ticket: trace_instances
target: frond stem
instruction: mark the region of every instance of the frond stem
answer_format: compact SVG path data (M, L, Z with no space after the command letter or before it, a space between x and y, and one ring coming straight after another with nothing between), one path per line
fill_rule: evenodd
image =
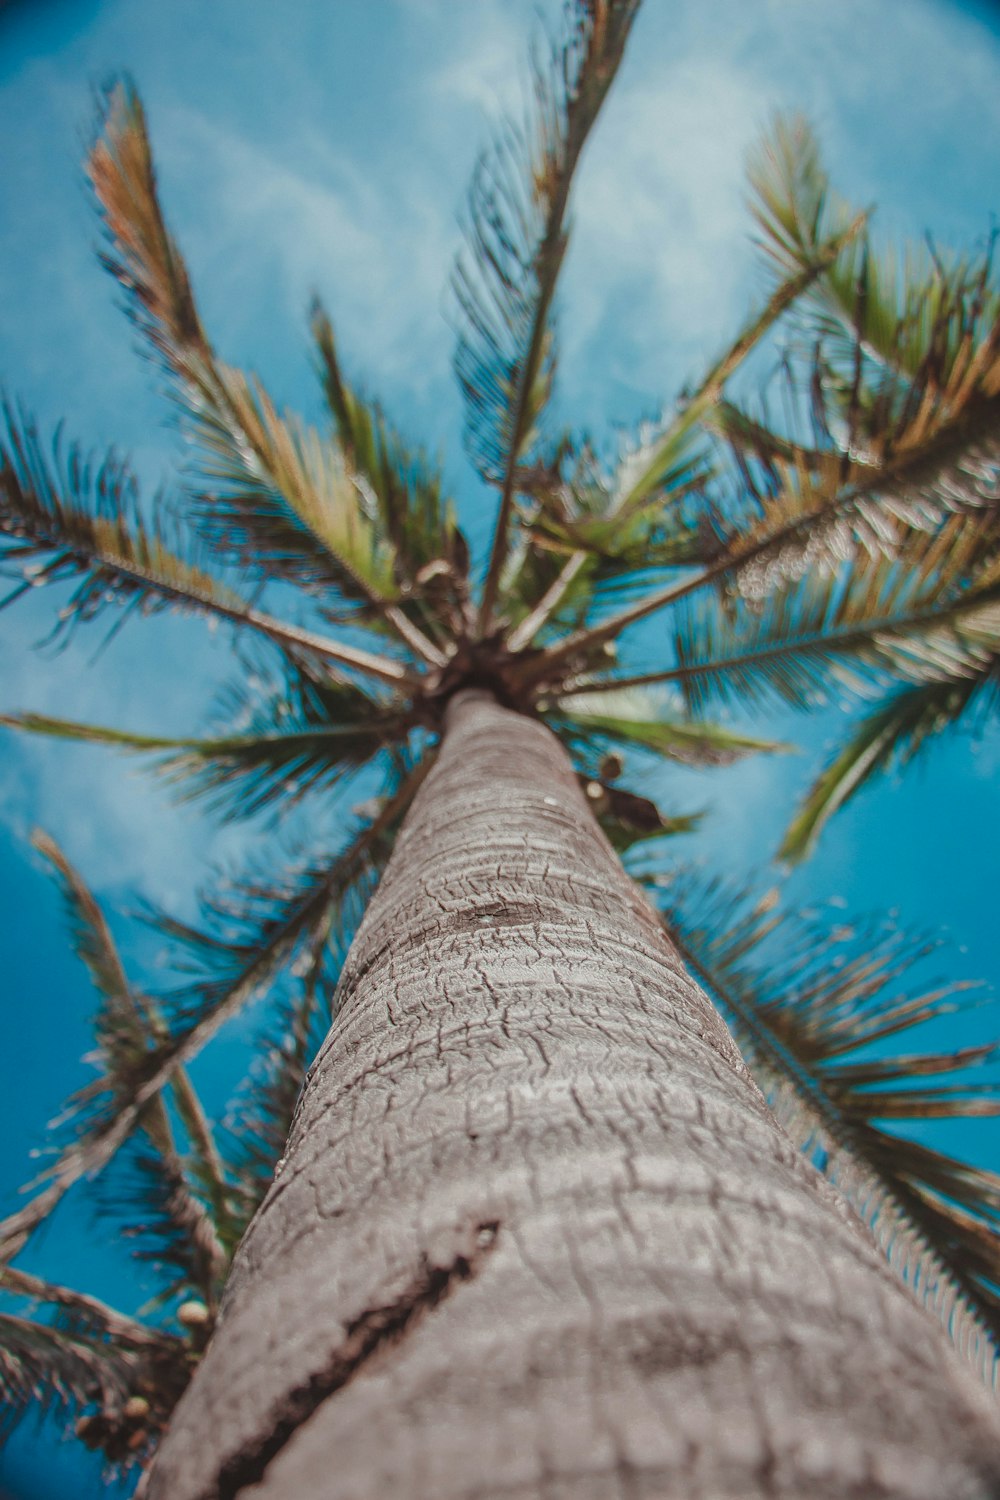
M571 555L558 575L531 612L512 632L507 643L511 653L528 647L540 629L548 622L588 559L589 554L579 550Z

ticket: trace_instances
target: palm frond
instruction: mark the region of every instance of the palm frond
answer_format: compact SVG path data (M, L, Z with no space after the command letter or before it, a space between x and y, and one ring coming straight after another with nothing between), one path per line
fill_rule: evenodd
M573 469L564 480L552 473L547 484L532 486L536 507L523 518L532 538L542 547L572 555L581 550L606 563L616 562L626 567L649 569L692 565L704 560L704 535L696 521L705 503L704 490L712 475L712 462L701 433L685 428L665 441L652 470L641 473L657 443L656 428L644 427L636 439L621 444L615 467L605 473L588 451L576 455Z
M276 572L307 588L328 587L347 598L376 606L390 603L398 595L389 554L338 451L291 415L282 416L257 378L217 365L218 401L195 409L192 424L200 448L199 471L207 490L191 502L200 529L222 555L232 555L245 566Z
M89 972L99 999L93 1022L96 1048L90 1060L98 1065L98 1077L71 1097L56 1125L63 1138L69 1137L39 1179L44 1185L23 1208L0 1224L0 1262L16 1254L26 1238L82 1177L104 1166L135 1130L145 1134L156 1161L170 1174L173 1213L204 1245L218 1237L218 1229L186 1175L176 1151L174 1130L162 1098L150 1096L139 1111L127 1109L133 1092L146 1076L151 1060L170 1035L155 1003L130 984L108 924L91 891L54 840L37 830L32 841L56 872L68 913L74 949ZM195 1151L195 1157L220 1227L224 1228L227 1213L220 1165L192 1086L183 1069L178 1069L171 1080L172 1092ZM129 1119L120 1119L123 1108Z
M1000 494L1000 455L992 456L992 414L985 402L952 424L943 423L924 438L913 432L898 433L898 444L885 441L883 454L870 450L860 459L835 448L815 453L811 466L777 457L772 460L766 486L757 492L754 506L730 510L728 531L718 559L701 577L684 587L683 594L720 579L731 580L738 594L756 600L811 570L837 571L847 560L872 557L906 557L909 546L922 546L922 533L934 533L952 516L980 512L985 531L996 532L996 502ZM643 611L647 614L671 601L649 601Z
M178 947L178 964L192 975L169 998L174 1033L170 1049L179 1056L199 1046L246 1003L260 995L280 971L309 966L326 945L331 927L349 931L358 923L391 846L387 830L395 821L400 805L392 797L373 821L362 824L335 859L307 860L276 879L272 871L238 880L229 890L202 896L202 923L197 927L160 915L155 926Z
M153 770L178 787L185 801L204 797L215 812L228 816L249 817L277 803L285 809L311 792L329 787L376 756L381 749L404 738L409 726L405 714L378 705L353 683L289 672L284 689L262 702L255 702L245 732L201 738L181 738L144 735L35 714L0 715L0 725L40 734L154 756Z
M782 701L802 710L827 702L837 693L871 692L889 680L930 681L979 671L1000 639L1000 589L992 567L969 580L960 566L959 542L953 531L921 549L910 548L905 562L878 559L867 568L856 567L845 577L811 573L757 602L703 594L684 602L675 613L674 649L677 666L648 677L678 685L690 713L704 713L710 703Z
M404 608L416 609L422 622L433 628L436 623L452 636L466 620L468 608L468 547L457 525L453 503L444 497L442 476L423 451L411 450L376 402L364 398L343 376L331 321L318 300L313 303L311 325L320 360L320 373L340 449L353 479L365 492L371 509L377 513L381 532L391 543L395 579Z
M102 616L110 606L122 610L117 627L133 609L147 615L173 607L265 636L294 660L303 652L338 662L390 682L406 683L411 677L402 663L279 621L253 607L242 594L217 576L217 568L161 496L154 501L152 522L143 517L136 480L125 462L112 453L99 464L74 446L64 451L58 432L49 456L34 422L3 405L4 436L0 441L0 571L16 580L16 586L0 608L35 586L76 581L74 590L56 622L55 635Z
M123 1408L135 1384L137 1363L134 1354L117 1350L112 1344L70 1333L33 1320L0 1311L0 1430L7 1432L31 1408L60 1417L68 1428L75 1413L90 1406L105 1409Z
M626 516L638 505L645 505L657 491L666 490L669 499L671 473L692 431L721 401L727 382L790 308L821 279L858 235L863 220L856 216L815 241L801 262L790 268L788 276L773 292L762 309L751 317L726 351L711 366L695 390L680 402L676 414L647 436L646 441L624 457L617 476L614 512Z
M182 1340L125 1316L92 1298L6 1266L0 1273L0 1292L29 1301L26 1313L0 1312L0 1442L29 1410L51 1414L68 1428L77 1416L76 1431L90 1447L101 1447L112 1465L126 1467L146 1458L188 1380L189 1364ZM55 1318L45 1322L33 1314L38 1305L54 1310Z
M811 388L815 425L833 438L841 488L850 486L876 500L881 510L907 526L950 510L994 508L1000 495L1000 447L996 442L997 399L1000 394L1000 288L993 284L993 239L982 253L971 258L925 248L900 254L876 251L868 232L849 243L812 289L808 335L819 350ZM750 172L766 252L786 271L814 253L815 236L849 217L850 209L834 202L814 138L802 120L778 120ZM858 458L870 469L867 476L855 465Z
M789 862L798 862L812 851L825 824L864 784L896 763L903 766L913 759L932 736L956 725L975 703L995 704L1000 686L1000 655L996 654L979 670L898 690L857 725L848 739L811 787L786 833L778 857Z
M665 462L661 485L669 501L658 491L646 502L635 502L626 514L616 512L616 473L600 463L588 443L563 442L561 454L551 467L519 472L519 489L529 499L521 506L519 531L510 549L500 580L505 616L512 624L507 643L512 653L526 649L543 629L563 631L582 627L591 611L606 608L609 600L623 591L642 587L659 569L692 565L703 560L705 532L699 520L711 464L703 446L687 432ZM620 445L618 465L630 448Z
M735 587L737 595L754 604L797 582L813 569L833 578L846 562L866 558L907 559L909 547L919 551L953 516L964 518L975 504L994 505L979 460L967 452L955 459L972 486L963 488L959 481L944 483L938 461L944 450L933 462L926 452L920 458L930 476L925 484L914 471L904 478L902 467L889 476L884 468L877 476L869 465L849 464L845 481L843 457L832 452L820 454L815 471L809 472L800 464L774 463L780 474L772 489L756 497L755 510L734 517L714 562L684 579L641 595L638 601L577 630L542 653L529 669L529 677L552 680L573 661L590 670L596 652L638 622L675 605L712 585ZM984 546L994 552L996 529L992 510L980 530Z
M192 513L212 547L265 577L275 572L304 588L332 590L337 596L375 608L417 655L440 666L441 655L397 609L391 551L337 450L296 419L281 416L260 381L218 361L203 330L182 256L163 221L143 108L131 83L121 82L109 91L87 166L109 240L103 262L127 294L127 310L175 384L185 423L200 455L200 475L190 497Z
M471 185L466 250L456 266L453 285L460 313L460 334L454 363L466 405L466 445L482 476L500 489L500 501L480 610L480 629L487 629L492 616L512 516L518 468L535 460L543 413L550 397L556 368L552 300L567 244L566 214L572 181L579 157L618 68L638 6L636 0L568 0L562 41L553 48L547 67L535 67L534 107L524 128L510 124L478 166Z
M778 116L748 159L747 171L750 187L750 208L761 235L760 246L783 280L814 263L820 246L843 235L856 213L832 192L815 136L802 115ZM858 254L856 240L845 240L838 266L817 285L815 296L827 296L834 286L852 308L854 285L843 277L843 267Z
M198 1297L212 1316L217 1309L235 1240L236 1212L227 1204L223 1225L217 1226L209 1206L194 1192L184 1161L173 1151L146 1148L140 1139L135 1150L117 1163L113 1184L103 1192L102 1216L120 1219L119 1235L131 1244L135 1259L152 1263L161 1275L172 1273L172 1278L158 1300L167 1300L178 1294Z
M922 246L899 255L876 251L867 232L845 242L837 258L810 290L808 331L829 346L845 370L853 366L858 349L868 365L906 380L917 376L933 345L945 368L954 360L967 337L976 342L1000 317L1000 293L990 285L992 244L976 258L945 257ZM752 211L760 229L762 249L783 276L795 272L815 256L818 241L846 225L856 212L832 191L815 136L802 116L778 116L748 163Z
M210 572L208 564L160 502L152 526L141 515L137 483L127 463L112 452L99 464L73 446L66 450L57 435L49 458L35 424L4 402L3 437L0 446L0 540L4 571L27 588L74 579L77 584L68 607L61 614L58 628L94 618L110 604L138 606L145 614L173 606L231 620L246 619L250 606Z
M928 944L911 940L892 928L855 931L837 925L829 930L773 911L773 897L756 902L715 882L706 885L687 879L658 890L656 898L667 927L683 958L719 1003L773 1109L815 1164L840 1187L915 1294L936 1310L987 1377L992 1378L1000 1335L1000 1176L933 1151L897 1133L899 1123L1000 1114L1000 1083L995 1075L981 1083L976 1071L997 1062L1000 1050L994 1042L945 1053L889 1054L888 1039L974 1005L959 983L916 990L905 979L913 966L928 955Z
M616 746L640 748L689 765L727 765L753 752L788 750L789 746L740 734L717 725L686 720L678 698L642 689L597 689L559 701L548 717L553 730L570 741L594 739Z
M579 552L596 554L605 563L616 563L611 576L639 568L648 569L710 563L720 548L710 522L710 507L704 492L715 467L705 448L705 429L712 429L711 414L721 404L726 383L798 298L835 262L845 244L856 237L861 221L857 218L814 247L812 257L774 291L762 310L751 318L726 351L711 366L694 392L678 403L677 410L657 424L647 424L639 440L623 448L612 477L589 487L602 500L597 513L593 500L581 507L575 488L562 485L542 492L540 512L533 522L533 531L548 543L574 551L562 574L514 631L511 640L513 649L526 647L550 617L580 569ZM566 494L576 497L579 518L567 515ZM693 495L699 503L693 511L683 503Z

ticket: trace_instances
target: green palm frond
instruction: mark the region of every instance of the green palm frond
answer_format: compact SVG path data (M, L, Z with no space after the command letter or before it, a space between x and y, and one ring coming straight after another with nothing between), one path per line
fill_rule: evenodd
M849 243L811 290L808 336L821 347L811 393L818 426L834 436L841 461L861 457L871 472L843 472L840 483L869 490L890 513L995 508L1000 490L1000 449L995 438L1000 387L1000 288L993 284L993 243L972 258L922 248L902 253L876 251L868 232ZM815 236L849 217L850 209L834 202L815 140L803 120L779 120L750 170L756 210L767 252L786 271L813 253Z
M500 595L503 599L505 616L513 626L507 643L513 652L528 647L540 628L551 620L554 629L579 627L585 618L591 595L590 586L595 564L592 555L582 552L575 552L567 564L565 550L538 544L538 538L527 528L520 528L512 540L501 576ZM570 576L564 576L568 565L572 564Z
M856 217L838 225L811 246L809 255L799 264L789 268L789 276L776 288L760 311L752 316L725 352L711 366L694 391L680 402L676 414L647 436L646 441L624 456L616 478L614 512L627 517L637 506L646 505L656 492L670 489L679 454L683 452L697 423L703 422L721 401L727 382L784 315L810 290L856 239L863 221Z
M307 589L328 588L340 597L375 606L391 604L397 596L390 551L337 449L296 418L281 415L259 381L229 367L216 366L218 400L195 409L190 419L199 447L199 484L205 487L191 502L199 528L222 555L231 555L244 566L278 573Z
M154 756L153 769L178 788L185 801L203 797L219 815L248 817L276 804L286 809L313 791L328 789L345 775L355 771L389 745L404 740L409 727L406 714L378 704L351 682L308 677L301 672L289 672L283 689L248 705L249 722L243 732L198 738L152 736L34 714L0 715L0 726Z
M615 468L605 474L588 451L576 455L571 471L564 480L554 473L548 484L531 489L537 505L523 517L531 537L539 546L573 556L577 551L590 554L603 563L617 563L620 570L694 565L704 560L704 536L696 521L713 468L702 435L685 428L666 442L656 467L657 482L643 489L650 473L635 479L630 465L643 469L655 441L647 427L634 442L622 445ZM636 494L626 493L633 478Z
M391 542L396 583L405 606L412 598L423 622L455 633L468 609L468 548L456 521L453 503L444 497L442 475L422 451L410 449L376 402L365 399L343 376L331 322L318 300L313 303L311 326L320 359L320 372L340 449L356 484L363 487L378 518L380 532Z
M58 623L59 628L97 616L110 604L138 606L145 614L175 605L219 618L249 621L250 606L209 571L208 563L161 502L152 526L141 516L137 483L126 462L113 453L97 464L74 446L65 451L57 435L50 458L34 423L4 403L0 463L0 550L4 571L20 583L17 592L51 583L74 580L76 588Z
M154 500L152 521L144 518L134 477L125 462L112 453L99 464L74 447L64 451L58 433L49 456L34 423L3 406L4 435L0 440L0 570L17 584L0 608L35 586L76 582L71 598L57 618L55 634L104 615L109 606L122 610L116 629L131 609L147 615L173 607L264 636L295 660L302 652L336 661L386 681L405 684L410 676L402 663L279 621L252 606L236 588L218 577L218 567L191 536L178 515L160 498Z
M765 1094L790 1133L848 1198L911 1287L952 1326L956 1339L968 1341L985 1371L992 1372L1000 1334L1000 1176L927 1148L897 1132L909 1122L1000 1115L1000 1082L995 1069L1000 1050L995 1042L948 1052L895 1053L889 1040L979 1003L957 983L924 990L906 982L911 968L928 955L928 944L912 941L891 927L858 932L840 926L829 929L773 911L773 896L757 902L716 882L706 884L687 879L657 890L656 901L681 955L717 1000Z
M630 571L710 563L721 550L711 524L711 506L705 492L715 467L705 441L728 380L789 309L838 256L844 244L856 236L860 220L845 225L827 242L817 244L813 257L774 291L762 311L751 318L722 356L713 363L694 392L678 403L677 410L657 424L647 424L638 441L623 447L612 476L592 482L585 492L573 485L552 486L541 492L539 512L532 520L533 533L546 544L572 553L560 576L538 600L510 637L513 650L526 647L554 612L581 570L581 552L598 555L613 580Z
M844 234L856 213L832 192L814 134L803 116L778 116L747 161L751 211L761 233L760 245L783 279L815 263L820 246ZM842 277L842 266L858 255L857 241L846 241L832 276L829 270L813 295L825 298L835 286L852 308L854 286Z
M844 369L852 367L858 345L865 360L906 379L916 377L933 345L946 370L967 338L976 343L1000 317L1000 294L990 283L992 246L977 258L949 257L950 265L925 246L898 255L875 251L868 232L845 242L837 258L814 285L809 296L809 330L833 347ZM819 242L847 225L855 211L832 191L817 142L807 122L799 116L778 117L749 162L751 208L762 234L761 247L783 276L795 272L814 258Z
M678 685L690 714L704 713L712 702L750 704L776 699L803 710L829 701L835 694L871 692L889 680L933 681L980 670L997 644L1000 627L1000 585L992 566L969 582L962 577L959 539L951 537L909 552L905 563L878 559L866 569L857 567L846 577L811 573L755 604L705 594L685 602L675 614L674 648L677 666L649 676Z
M1000 652L995 652L986 664L961 676L944 678L895 691L869 715L865 716L811 787L787 831L779 851L779 858L796 863L811 853L825 824L858 790L894 764L905 765L917 755L930 738L957 724L975 704L983 709L995 707L1000 686Z
M480 612L480 627L488 630L507 547L519 467L531 464L539 453L540 424L552 391L556 359L552 310L555 287L568 242L566 219L570 190L578 160L619 66L638 5L637 0L567 0L563 41L554 48L547 67L535 66L534 108L525 126L510 125L480 161L470 189L466 250L457 263L453 283L460 323L455 368L466 405L466 445L481 475L501 492Z
M643 689L596 689L561 700L548 716L552 729L570 742L596 740L614 747L636 747L688 765L727 765L753 752L789 750L789 746L744 735L713 724L688 721L684 716L682 703L674 696Z
M275 572L306 589L326 588L337 596L375 608L418 657L440 665L440 654L396 607L391 550L337 449L296 419L282 417L260 381L218 361L201 325L185 263L163 220L143 108L133 86L123 81L110 90L87 166L109 241L103 262L127 293L127 310L175 383L184 420L200 454L200 474L192 485L191 509L206 538L219 552L266 576Z

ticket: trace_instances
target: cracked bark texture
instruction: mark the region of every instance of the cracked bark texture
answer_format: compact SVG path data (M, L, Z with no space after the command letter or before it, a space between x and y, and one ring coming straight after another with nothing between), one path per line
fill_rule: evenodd
M689 977L595 824L562 750L544 727L469 691L452 701L440 759L419 794L345 965L340 1015L311 1071L281 1168L237 1255L218 1330L153 1467L149 1500L571 1500L827 1500L979 1500L1000 1495L1000 1441L996 1406L885 1264L860 1224L778 1128L711 1004Z

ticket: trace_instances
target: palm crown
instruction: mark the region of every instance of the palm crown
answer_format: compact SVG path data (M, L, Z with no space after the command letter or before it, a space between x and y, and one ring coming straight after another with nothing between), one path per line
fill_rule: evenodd
M261 643L273 691L241 678L230 692L231 727L208 738L157 738L25 714L5 723L149 754L159 772L230 817L287 807L373 765L383 784L339 847L207 899L203 928L160 922L185 951L183 983L156 1003L129 984L92 896L55 848L46 846L67 889L82 954L99 989L100 1077L80 1102L71 1136L30 1201L0 1226L7 1261L73 1184L140 1141L177 1272L163 1296L197 1298L210 1323L225 1266L271 1171L332 990L331 973L431 760L444 704L458 688L480 685L517 710L542 717L570 749L595 812L619 850L690 826L619 783L638 755L713 765L774 745L709 721L714 705L775 700L803 708L844 689L887 692L886 702L826 775L789 842L795 848L864 773L909 750L992 682L997 663L995 413L1000 376L1000 306L987 255L973 261L876 257L866 221L832 196L812 138L802 122L777 122L752 169L754 215L775 279L769 299L696 385L609 464L589 437L552 428L557 357L553 296L566 247L572 174L623 55L638 0L575 0L549 62L537 70L532 111L481 160L470 189L466 243L452 281L460 328L456 359L470 459L498 498L485 560L475 565L438 470L345 375L330 320L317 303L311 322L331 423L322 433L278 409L259 380L221 361L204 330L183 259L162 218L142 105L128 82L109 91L87 167L106 227L105 261L177 410L192 453L177 494L142 503L127 464L44 443L30 421L10 407L0 461L0 534L16 594L44 582L70 585L58 631L101 617L183 609ZM894 1135L892 1121L997 1111L996 1091L965 1076L993 1050L886 1057L885 1039L957 1007L954 989L904 993L901 977L920 949L875 932L828 950L804 933L794 942L767 903L741 907L716 888L700 893L638 865L689 962L716 997L797 1136L853 1196L892 1254L947 1316L980 1334L1000 1328L995 1230L1000 1179ZM79 1323L70 1333L8 1318L2 1359L21 1397L40 1387L117 1415L88 1433L113 1458L142 1453L182 1386L197 1347L7 1268L6 1289L66 1309ZM282 1008L267 1090L244 1109L241 1139L223 1159L184 1069L191 1058L240 1007L270 987ZM767 335L784 326L791 420L781 426L728 395L730 378ZM645 619L670 622L671 646L655 670L632 674L617 661ZM786 938L778 966L755 955L778 932Z

